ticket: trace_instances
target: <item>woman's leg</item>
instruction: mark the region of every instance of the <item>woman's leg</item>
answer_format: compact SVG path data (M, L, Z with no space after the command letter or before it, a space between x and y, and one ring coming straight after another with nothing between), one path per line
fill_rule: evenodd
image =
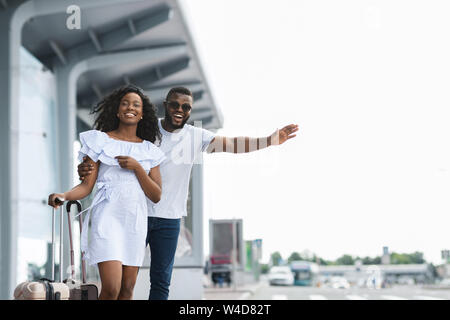
M132 300L133 296L133 293L138 273L139 269L139 267L131 266L122 266L122 280L121 284L120 293L118 297L119 300Z
M98 263L99 272L101 280L101 292L99 296L99 300L116 300L118 297L120 292L122 277L122 263L119 261L107 261Z

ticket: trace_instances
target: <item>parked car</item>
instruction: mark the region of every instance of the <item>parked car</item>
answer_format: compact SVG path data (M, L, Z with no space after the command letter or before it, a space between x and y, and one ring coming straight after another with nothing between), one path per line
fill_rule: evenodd
M271 285L293 285L294 283L294 276L289 266L275 266L270 269L268 277L270 286Z
M414 279L410 277L406 276L401 276L397 279L397 283L403 285L414 285L415 283Z
M331 287L335 289L346 289L350 288L350 285L348 281L343 277L332 277L330 281Z

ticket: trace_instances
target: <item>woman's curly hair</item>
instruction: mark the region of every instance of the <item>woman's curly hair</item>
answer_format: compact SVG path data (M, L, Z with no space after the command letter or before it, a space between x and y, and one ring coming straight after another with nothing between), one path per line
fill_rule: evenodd
M157 140L161 141L161 134L159 129L155 106L151 102L149 97L144 94L142 89L134 85L128 84L130 85L123 86L115 90L98 102L91 113L92 114L97 114L94 124L94 129L104 132L108 132L117 129L120 121L117 116L118 110L122 97L131 92L137 94L141 97L143 105L143 119L138 123L136 135L143 140L147 140L153 143Z

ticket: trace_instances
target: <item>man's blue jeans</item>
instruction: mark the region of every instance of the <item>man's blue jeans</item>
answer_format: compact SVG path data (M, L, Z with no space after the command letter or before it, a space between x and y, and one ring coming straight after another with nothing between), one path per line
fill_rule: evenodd
M180 228L180 219L170 219L155 217L148 217L148 230L146 242L150 247L151 260L150 269L150 281L151 285L149 297L149 300L168 300L169 289L177 244Z

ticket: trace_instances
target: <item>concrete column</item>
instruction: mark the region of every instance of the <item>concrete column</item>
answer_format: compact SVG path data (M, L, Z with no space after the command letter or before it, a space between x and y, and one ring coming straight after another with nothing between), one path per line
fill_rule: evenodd
M193 248L191 257L182 257L175 261L169 295L169 299L180 300L178 299L186 300L195 299L199 300L203 298L203 213L203 164L194 164L192 168L192 188L191 192L192 210L192 228Z
M192 201L192 212L193 254L193 259L192 264L196 267L203 267L203 164L194 164L192 170L192 193L191 197Z
M71 68L55 68L56 82L57 122L57 158L58 178L57 180L59 185L58 192L64 192L70 190L74 184L72 173L73 167L73 144L76 139L76 83L71 76ZM62 260L63 264L62 270L64 279L70 275L67 272L70 265L69 239L67 229L67 215L64 215L63 245L64 247Z
M60 191L66 191L71 189L73 185L72 171L73 165L73 143L76 139L76 79L73 79L71 68L58 68L55 70L56 82L57 101L58 137L58 151L59 167Z
M2 42L0 49L0 93L2 100L0 107L2 114L0 118L0 193L0 250L1 254L0 265L0 299L12 299L14 289L16 285L17 263L17 248L18 228L17 224L18 192L18 125L19 86L21 31L22 21L16 10L24 1L17 1L12 7L0 12L0 31Z

